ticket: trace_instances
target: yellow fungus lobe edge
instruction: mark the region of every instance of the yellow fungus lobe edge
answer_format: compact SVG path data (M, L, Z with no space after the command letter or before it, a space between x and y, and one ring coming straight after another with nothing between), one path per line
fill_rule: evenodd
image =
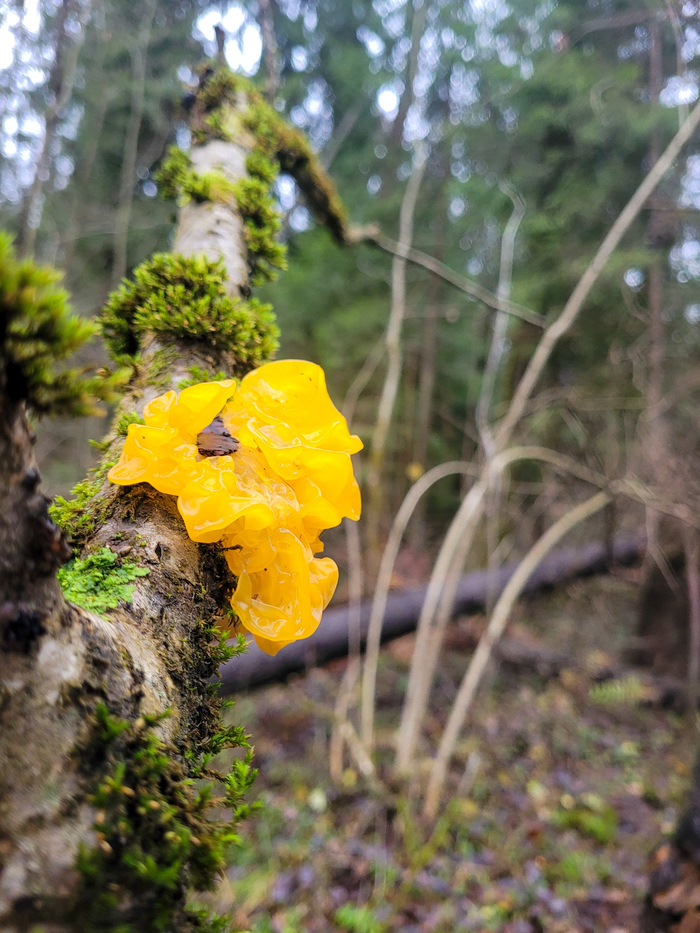
M120 486L146 482L162 493L175 496L190 539L201 543L221 542L228 566L239 580L230 601L240 620L263 650L274 655L279 649L314 632L336 586L339 572L333 560L314 556L324 548L318 537L324 529L338 525L344 516L357 521L360 515L360 491L353 474L351 456L363 447L358 437L350 434L346 422L329 397L322 368L308 361L286 360L268 363L246 375L238 385L232 380L203 383L157 397L144 407L144 424L130 424L120 460L108 473L109 479ZM215 421L229 441L230 454L210 457L200 452L197 437Z

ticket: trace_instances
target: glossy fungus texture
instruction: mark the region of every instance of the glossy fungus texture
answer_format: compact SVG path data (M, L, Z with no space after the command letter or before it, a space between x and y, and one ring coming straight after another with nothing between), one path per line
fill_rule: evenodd
M313 556L324 549L318 537L323 530L339 524L343 517L360 518L360 492L352 470L351 455L362 448L360 439L349 433L346 422L328 397L323 370L310 362L290 360L269 363L245 376L238 387L233 380L204 383L158 397L144 408L144 425L130 424L121 459L107 474L112 482L122 485L146 482L162 492L178 496L178 507L191 539L204 543L222 542L228 565L238 580L231 602L241 622L264 651L273 654L286 645L314 632L337 584L338 570L332 559ZM213 457L201 453L196 439L219 416L216 427L231 436L233 453Z

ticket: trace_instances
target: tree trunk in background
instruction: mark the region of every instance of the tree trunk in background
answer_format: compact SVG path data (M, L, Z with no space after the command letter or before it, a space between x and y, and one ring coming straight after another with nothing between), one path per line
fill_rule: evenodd
M265 71L265 96L270 103L274 103L279 89L281 67L279 58L279 54L274 25L274 17L273 12L274 0L258 0L258 23L261 31L263 46L263 56Z
M158 0L147 0L142 9L142 18L132 55L133 66L132 79L131 107L124 144L118 202L115 220L112 279L112 287L116 288L127 272L127 258L128 236L136 175L139 136L143 114L147 63L151 32Z
M74 84L78 53L84 37L86 26L84 21L79 40L71 39L67 27L69 18L77 8L76 0L63 0L57 11L55 55L49 83L52 102L46 112L44 134L33 181L25 197L21 213L17 247L20 255L31 256L34 252L41 211L41 203L44 184L49 180L53 144L63 110L69 102ZM89 13L89 5L86 11L86 20Z
M425 27L429 0L414 0L412 5L411 42L405 73L404 87L400 99L397 115L392 128L392 138L395 144L401 144L405 123L410 107L414 100L414 81L417 74L419 53L421 41Z
M436 364L438 330L440 316L442 287L439 279L433 275L428 282L428 295L422 349L418 396L416 411L413 460L424 472L427 468L432 419ZM425 547L426 537L425 516L426 504L423 498L417 507L412 522L411 538L413 547L417 549ZM446 220L444 205L441 204L438 214L438 227L436 233L435 256L438 261L442 261Z
M107 114L118 93L114 88L104 87L98 103L91 134L84 159L77 167L76 176L80 178L80 184L76 189L62 245L62 266L68 270L72 268L77 239L82 229L82 223L85 213L87 194L100 146L100 137L104 127ZM103 61L106 44L95 37L99 43ZM96 78L103 84L101 67Z

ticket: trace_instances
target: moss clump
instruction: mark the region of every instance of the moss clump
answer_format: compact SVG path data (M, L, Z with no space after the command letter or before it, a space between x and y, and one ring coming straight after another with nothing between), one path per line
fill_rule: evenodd
M211 371L197 365L193 365L187 369L188 376L179 382L177 387L179 391L190 386L204 382L221 381L229 378L225 372L221 371L213 373Z
M225 290L226 275L223 262L210 260L203 256L188 257L177 254L156 254L135 269L133 281L126 281L110 297L102 314L102 329L111 352L116 360L133 361L140 350L142 337L147 331L167 340L189 340L202 343L218 350L234 350L240 372L245 372L269 359L277 348L278 331L270 305L255 300L230 299Z
M116 432L119 436L126 437L128 433L128 429L131 424L145 424L144 420L135 412L126 412L121 413L117 421Z
M170 148L167 157L156 173L156 178L163 196L177 199L181 204L193 199L197 201L211 201L234 202L235 198L234 183L222 172L214 170L204 173L197 173L193 168L188 155L176 146Z
M117 608L120 601L130 602L133 595L133 580L148 575L149 570L127 561L120 561L116 554L107 547L83 558L75 558L62 567L56 575L67 600L90 611L101 613Z
M116 389L124 383L127 374L123 372L112 374L101 371L61 369L55 364L64 360L94 335L96 327L71 312L66 292L56 286L61 274L49 268L35 266L30 260L22 261L17 260L9 234L0 233L0 391L13 402L24 402L34 414L84 415L99 412L98 401L113 401L116 397Z
M81 850L78 863L83 889L75 912L84 933L159 933L169 930L216 933L229 928L225 920L187 904L188 892L212 890L226 864L227 849L238 842L236 828L253 807L242 800L255 779L250 750L243 758L234 759L230 772L220 773L209 768L211 756L226 748L250 747L241 727L220 728L211 735L203 748L194 749L181 763L174 748L166 747L155 729L161 717L141 717L132 723L112 716L104 705L98 705L90 757L105 762L92 801L97 809L95 827L97 847ZM212 650L229 658L241 652L246 644L240 641L237 647L222 649L222 642ZM221 818L221 810L229 810L230 819ZM194 783L204 776L208 783Z
M181 204L193 199L199 201L217 201L236 205L243 221L245 238L248 251L249 273L253 286L275 279L277 270L286 268L286 248L274 240L281 228L279 213L270 189L278 173L277 166L259 150L254 150L245 163L250 176L233 182L221 172L214 170L204 173L196 173L187 154L176 147L172 147L158 174L161 191L166 197L175 197Z
M61 496L57 497L49 507L49 513L54 522L69 536L74 545L89 536L104 518L104 513L108 505L104 500L94 501L100 491L106 474L116 461L105 459L98 467L91 471L87 478L79 482L72 490L73 499L68 500Z
M280 216L270 190L270 184L263 177L251 176L238 180L234 187L236 201L244 224L244 235L248 251L249 272L252 285L259 285L276 278L278 269L286 269L286 247L274 240L281 228Z

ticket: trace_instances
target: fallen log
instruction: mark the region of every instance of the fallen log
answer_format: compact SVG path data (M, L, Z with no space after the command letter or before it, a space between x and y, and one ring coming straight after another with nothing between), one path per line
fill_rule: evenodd
M326 610L320 628L308 639L294 643L271 657L252 644L244 655L222 666L221 670L222 692L228 694L282 679L290 674L309 669L348 654L349 607L345 605ZM617 539L612 542L595 542L580 548L563 549L547 557L532 575L524 590L526 596L562 585L572 580L605 572L616 566L631 565L641 557L645 544L645 537L641 534ZM418 587L390 594L386 608L381 637L382 642L393 640L415 630L427 587ZM489 571L481 570L463 576L459 584L453 615L481 612L485 608L489 587ZM518 566L517 561L504 565L495 572L495 596L499 595ZM372 601L362 601L360 615L361 642L364 648Z

